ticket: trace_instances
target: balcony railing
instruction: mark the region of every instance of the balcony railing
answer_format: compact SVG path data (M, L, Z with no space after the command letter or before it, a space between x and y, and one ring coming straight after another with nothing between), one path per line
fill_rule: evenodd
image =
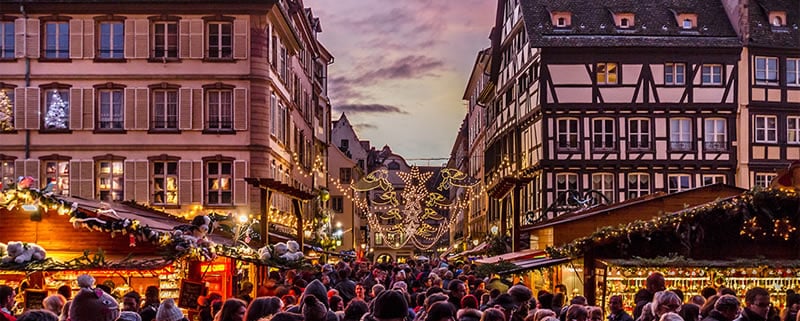
M212 120L207 122L207 126L206 128L213 130L219 129L220 130L227 130L232 129L232 125L233 123L232 121L224 120Z
M151 124L153 129L177 129L177 120L153 120Z
M631 140L633 141L629 141L629 149L634 150L648 150L652 147L649 140Z
M707 151L728 151L727 142L722 141L724 142L704 142L704 149Z
M670 149L673 151L691 151L692 149L692 142L690 141L671 141L670 144Z
M123 121L99 121L98 124L98 129L122 129L123 127Z

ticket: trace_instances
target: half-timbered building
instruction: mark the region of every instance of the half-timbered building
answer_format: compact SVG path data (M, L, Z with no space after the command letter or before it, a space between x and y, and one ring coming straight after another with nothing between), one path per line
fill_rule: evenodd
M501 232L511 231L514 250L530 247L525 227L589 203L622 201L660 191L675 192L715 183L734 183L737 164L737 113L740 43L720 1L577 1L499 0L496 24L492 34L493 51L492 80L496 85L494 102L488 107L486 160L489 194L495 198L488 216L499 216Z

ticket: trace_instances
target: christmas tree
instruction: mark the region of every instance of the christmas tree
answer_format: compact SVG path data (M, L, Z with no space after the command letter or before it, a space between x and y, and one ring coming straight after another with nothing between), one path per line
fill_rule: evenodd
M58 91L53 91L51 99L50 105L45 116L45 128L58 129L63 129L67 128L68 114L68 106L66 102L62 99Z
M14 129L13 122L13 110L10 98L6 95L5 91L0 91L0 131L10 131Z

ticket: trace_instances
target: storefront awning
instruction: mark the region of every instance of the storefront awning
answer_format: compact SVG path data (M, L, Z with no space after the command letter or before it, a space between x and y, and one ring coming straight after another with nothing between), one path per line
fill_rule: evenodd
M510 274L523 272L527 271L561 264L567 262L572 259L567 257L559 258L553 258L545 257L543 258L537 258L525 260L515 262L513 263L519 267L513 269L500 272L497 274Z
M497 263L501 261L505 261L513 263L517 261L534 258L539 258L546 257L547 253L543 250L537 250L524 250L500 255L486 258L474 261L477 263L484 264L490 264Z
M464 257L467 256L467 257L476 253L478 253L484 250L488 247L488 243L487 242L483 242L471 249L456 254L451 257L452 258Z
M679 257L675 257L665 258L661 257L649 259L648 258L628 259L601 259L601 261L610 265L625 267L695 267L716 268L739 267L765 267L788 268L800 268L800 260L752 259L741 258L733 260L696 260Z

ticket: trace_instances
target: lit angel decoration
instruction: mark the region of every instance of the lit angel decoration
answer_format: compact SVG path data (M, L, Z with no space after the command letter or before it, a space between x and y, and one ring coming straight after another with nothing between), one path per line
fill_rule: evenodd
M459 215L463 215L471 196L475 194L473 188L480 182L457 169L447 168L436 171L421 171L414 165L409 172L396 172L399 181L394 185L390 178L390 173L385 167L370 173L352 185L354 191L361 192L355 201L360 210L365 213L371 230L386 236L386 244L393 248L400 248L409 243L420 249L429 249L453 227ZM453 187L461 189L465 192L451 200L446 196ZM436 179L432 180L435 174Z

